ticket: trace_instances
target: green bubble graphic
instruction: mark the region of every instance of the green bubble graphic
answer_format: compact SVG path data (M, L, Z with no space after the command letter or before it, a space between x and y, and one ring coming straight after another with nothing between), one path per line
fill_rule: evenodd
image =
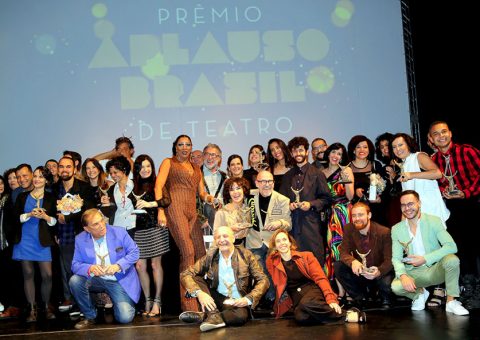
M163 76L168 74L169 70L169 65L166 64L163 56L161 53L157 53L153 58L147 60L146 65L142 66L142 72L147 78L152 79L153 79L158 76Z
M104 18L107 14L108 10L106 5L102 3L98 3L94 5L93 4L91 11L94 17L99 18Z
M335 77L333 73L328 68L323 66L319 66L312 69L309 73L307 77L307 84L309 89L313 92L323 94L329 92L333 88L335 81Z
M52 36L48 34L44 34L35 38L35 46L37 50L41 53L46 55L50 55L54 54L56 46L56 39Z

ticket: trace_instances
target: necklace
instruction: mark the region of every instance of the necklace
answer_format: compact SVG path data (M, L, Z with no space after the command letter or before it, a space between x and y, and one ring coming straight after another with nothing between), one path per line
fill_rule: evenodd
M351 163L353 164L355 168L360 169L364 169L369 165L370 161L368 160L367 160L365 165L362 167L360 167L356 165L356 161L352 161Z

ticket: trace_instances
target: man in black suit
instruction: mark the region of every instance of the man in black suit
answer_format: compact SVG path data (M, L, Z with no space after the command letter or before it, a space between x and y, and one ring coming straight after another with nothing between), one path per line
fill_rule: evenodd
M324 246L321 228L321 212L331 204L331 197L324 173L308 162L308 155L309 143L307 139L303 137L294 137L288 144L288 149L297 164L285 174L279 192L290 199L290 209L292 213L292 230L291 232L297 243L300 251L311 251L322 265L324 264Z

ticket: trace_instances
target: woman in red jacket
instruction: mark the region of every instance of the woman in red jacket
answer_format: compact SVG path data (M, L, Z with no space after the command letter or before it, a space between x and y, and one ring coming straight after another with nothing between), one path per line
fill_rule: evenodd
M296 251L297 247L294 238L283 230L279 229L273 235L270 241L270 248L271 252L267 259L267 268L272 278L276 291L274 310L277 318L281 316L292 307L296 321L302 324L314 324L338 321L345 317L338 303L337 296L333 291L318 261L311 252L302 252Z

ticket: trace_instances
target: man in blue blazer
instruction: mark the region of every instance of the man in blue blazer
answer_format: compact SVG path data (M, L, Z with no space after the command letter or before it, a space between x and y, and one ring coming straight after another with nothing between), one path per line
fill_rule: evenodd
M458 315L468 315L469 313L456 298L460 293L459 285L460 267L459 259L455 254L457 250L457 246L439 217L421 212L421 204L418 193L413 190L404 190L400 196L401 210L405 219L393 226L391 234L392 238L392 262L394 267L396 278L392 283L392 290L396 295L405 296L413 300L411 310L424 310L429 293L426 287L439 284L445 282L447 298L446 311Z
M112 298L115 318L119 323L128 323L132 321L135 315L135 304L139 299L141 289L138 276L134 266L139 258L139 249L125 229L107 225L105 216L97 209L89 209L82 214L81 222L85 231L75 237L75 249L72 264L73 275L69 282L71 290L85 319L75 325L75 329L85 329L95 324L96 310L89 293L106 292Z

